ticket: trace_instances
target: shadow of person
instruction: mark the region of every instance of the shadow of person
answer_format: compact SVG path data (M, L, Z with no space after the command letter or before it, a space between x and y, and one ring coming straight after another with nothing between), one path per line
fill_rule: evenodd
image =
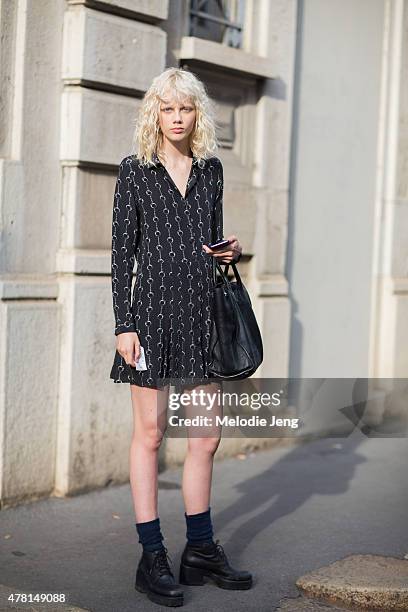
M366 458L357 452L357 448L365 438L359 431L347 439L324 438L312 441L296 447L282 457L271 467L259 474L237 484L236 488L240 493L239 498L223 510L214 514L213 521L216 531L223 529L228 532L228 525L233 522L238 524L229 534L224 543L228 546L228 550L238 557L253 539L280 518L293 513L314 495L338 495L347 491L358 465L366 461ZM239 518L251 513L251 517L243 521ZM263 510L256 511L256 507Z

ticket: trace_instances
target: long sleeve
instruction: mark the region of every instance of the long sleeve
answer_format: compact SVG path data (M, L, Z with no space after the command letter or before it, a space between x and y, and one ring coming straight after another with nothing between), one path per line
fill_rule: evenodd
M214 207L213 231L213 235L212 239L214 243L222 240L223 236L223 170L222 162L218 159L218 169L216 175L216 193Z
M131 296L132 276L135 260L136 245L139 231L137 212L132 186L131 163L130 158L124 158L120 164L115 189L113 203L112 228L111 273L113 309L115 321L115 335L126 332L136 331L131 305Z
M223 168L222 163L219 159L219 166L217 176L217 180L216 195L214 207L214 235L213 239L215 243L216 242L222 240L224 235L223 222L223 197L224 187ZM241 258L241 253L239 256L233 260L237 264Z

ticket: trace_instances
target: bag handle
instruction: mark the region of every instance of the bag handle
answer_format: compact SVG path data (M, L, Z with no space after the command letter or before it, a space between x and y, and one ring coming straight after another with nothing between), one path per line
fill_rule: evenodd
M217 281L216 274L216 269L218 269L224 284L226 284L230 290L230 282L228 278L228 271L230 264L233 270L237 284L242 288L242 281L237 268L235 262L227 263L223 272L221 265L215 257L212 257L213 261L213 281L215 286Z

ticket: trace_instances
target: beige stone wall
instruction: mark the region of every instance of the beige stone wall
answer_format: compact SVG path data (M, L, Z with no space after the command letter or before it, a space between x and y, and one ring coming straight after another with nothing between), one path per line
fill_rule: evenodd
M62 495L127 479L128 446L131 427L130 389L121 388L108 379L114 352L113 318L110 289L110 251L113 190L118 161L130 150L133 120L140 98L153 76L165 68L166 35L159 25L167 15L167 2L66 2L62 0L23 0L0 3L0 16L2 32L1 67L5 88L0 125L0 208L1 212L0 295L0 425L1 443L0 468L1 498L3 504L51 494Z

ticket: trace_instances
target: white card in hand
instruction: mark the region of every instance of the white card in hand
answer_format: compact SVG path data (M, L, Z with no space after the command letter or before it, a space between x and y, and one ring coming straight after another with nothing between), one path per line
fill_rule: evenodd
M145 358L144 348L141 345L140 347L140 356L138 360L137 362L136 360L136 370L147 370Z

